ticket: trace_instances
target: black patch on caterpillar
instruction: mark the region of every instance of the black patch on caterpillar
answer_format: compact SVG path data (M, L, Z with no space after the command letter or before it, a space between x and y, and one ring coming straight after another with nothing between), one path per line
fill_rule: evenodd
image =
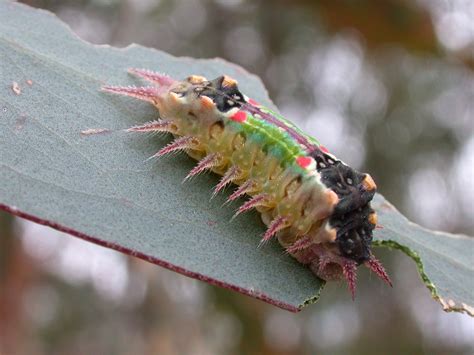
M373 230L375 226L369 222L369 217L374 211L370 206L370 204L367 204L363 207L345 214L335 214L330 219L331 226L337 228L337 233L336 242L342 255L355 261L359 264L370 259L370 249L373 236Z
M321 175L321 180L325 185L336 193L339 198L339 201L334 210L330 218L330 226L337 228L337 233L336 242L342 255L355 261L359 264L369 259L370 255L370 247L372 239L372 232L375 226L369 222L369 215L375 211L370 207L370 203L375 193L375 189L367 191L363 184L366 174L361 173L346 165L318 149L316 149L310 154L316 161L318 171Z
M213 100L216 105L217 109L222 112L226 112L235 107L241 107L245 102L244 96L238 89L237 84L223 86L224 76L221 76L213 80L206 82L194 89L199 95L204 95L209 97Z

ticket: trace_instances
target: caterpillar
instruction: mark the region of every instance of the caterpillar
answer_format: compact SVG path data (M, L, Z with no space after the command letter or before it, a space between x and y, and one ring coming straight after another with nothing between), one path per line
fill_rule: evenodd
M380 261L374 256L371 250L373 231L377 224L377 216L370 203L376 191L376 184L370 175L361 173L351 168L333 155L315 139L307 135L279 114L260 104L240 92L236 80L224 74L211 81L200 75L193 75L182 81L176 80L166 75L143 69L129 69L129 73L151 82L153 86L134 87L104 86L102 91L129 96L150 103L159 110L160 119L127 129L128 132L165 132L173 135L175 139L152 156L156 158L182 150L198 161L197 165L190 171L185 180L208 170L223 176L213 190L214 196L232 183L238 186L228 198L229 202L247 194L250 198L237 209L235 216L255 208L268 228L260 241L261 246L275 237L289 254L310 268L319 277L327 281L345 279L353 299L355 295L357 266L364 264L391 286L391 281Z

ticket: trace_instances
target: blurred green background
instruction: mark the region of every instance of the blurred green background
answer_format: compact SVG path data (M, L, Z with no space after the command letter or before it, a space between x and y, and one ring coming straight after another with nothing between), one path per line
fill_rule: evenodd
M81 37L93 43L125 46L133 42L157 48L178 56L221 57L241 65L261 78L275 103L286 116L323 142L335 154L354 167L371 173L382 193L410 219L428 228L474 235L474 1L464 0L259 1L239 0L100 0L40 1L30 0L22 2L54 12ZM413 261L400 252L375 251L389 271L396 287L389 289L363 269L360 273L357 298L353 303L343 283L329 283L318 303L295 315L256 300L185 277L150 264L0 212L0 354L316 354L472 354L474 350L474 320L465 315L444 313L419 280Z

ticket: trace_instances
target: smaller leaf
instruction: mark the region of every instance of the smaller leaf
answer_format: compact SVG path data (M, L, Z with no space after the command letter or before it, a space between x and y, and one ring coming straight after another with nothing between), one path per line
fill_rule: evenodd
M423 281L430 291L434 299L441 303L445 311L451 311L464 312L474 317L474 238L467 236L431 231L421 227L409 221L392 205L380 195L377 195L373 204L379 216L379 223L383 228L377 229L374 238L374 245L383 246L401 250L414 260Z

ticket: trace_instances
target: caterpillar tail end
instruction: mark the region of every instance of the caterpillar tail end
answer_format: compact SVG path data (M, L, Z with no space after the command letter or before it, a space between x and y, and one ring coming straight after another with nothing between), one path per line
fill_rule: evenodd
M300 262L309 266L312 271L320 278L327 281L333 281L345 279L353 300L355 299L356 289L357 271L358 263L348 258L337 254L329 247L323 244L316 244L308 237L302 237L286 248L286 251L294 257ZM372 255L370 255L369 259L362 263L377 275L381 279L392 287L392 283L386 271L381 262Z

